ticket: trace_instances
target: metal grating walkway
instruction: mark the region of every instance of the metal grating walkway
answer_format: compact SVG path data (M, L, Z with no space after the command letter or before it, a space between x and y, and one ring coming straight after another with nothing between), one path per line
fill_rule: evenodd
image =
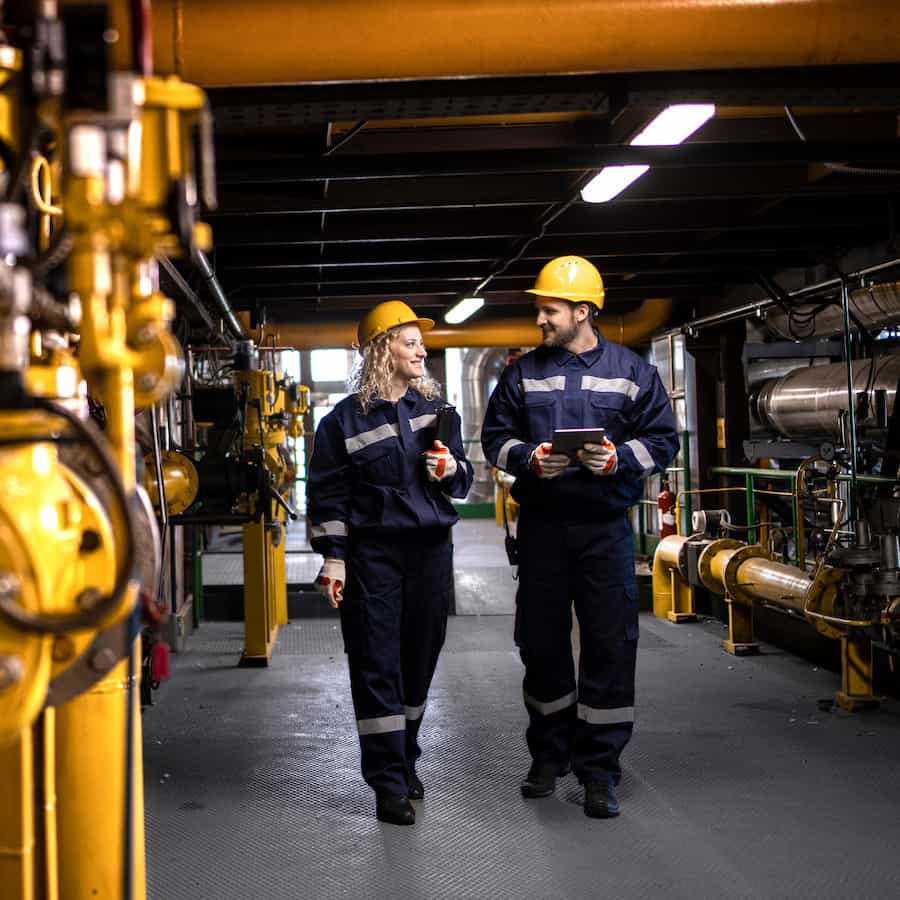
M424 755L419 771L427 789L414 828L397 828L376 822L372 795L359 776L346 668L336 621L308 620L282 629L273 665L265 670L235 668L241 648L241 624L205 623L144 716L148 870L151 900L323 898L546 900L550 898L829 898L900 895L896 849L900 834L900 718L896 705L859 717L821 710L816 701L832 696L837 676L773 649L761 658L736 659L719 650L719 623L676 626L643 616L638 679L638 726L624 760L623 815L612 822L588 820L580 810L581 789L569 776L553 799L523 800L516 785L529 764L522 736L521 665L513 648L509 616L453 617L423 727Z

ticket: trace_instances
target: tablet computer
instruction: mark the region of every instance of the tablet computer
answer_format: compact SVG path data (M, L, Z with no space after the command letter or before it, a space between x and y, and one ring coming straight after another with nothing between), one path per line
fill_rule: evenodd
M604 439L606 430L602 428L563 428L554 430L552 441L552 453L566 453L572 455L578 450L583 448L585 443L601 444Z

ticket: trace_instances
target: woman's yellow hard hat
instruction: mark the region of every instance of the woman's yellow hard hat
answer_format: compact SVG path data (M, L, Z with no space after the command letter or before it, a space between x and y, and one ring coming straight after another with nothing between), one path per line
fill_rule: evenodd
M358 345L360 350L375 337L388 331L393 328L404 325L416 324L422 332L431 330L435 324L433 319L418 317L411 307L402 300L390 300L378 304L363 317L358 326Z
M601 275L594 265L582 257L569 255L555 258L545 265L540 272L533 288L525 291L532 294L562 299L576 303L584 302L591 303L599 309L603 307L605 292Z

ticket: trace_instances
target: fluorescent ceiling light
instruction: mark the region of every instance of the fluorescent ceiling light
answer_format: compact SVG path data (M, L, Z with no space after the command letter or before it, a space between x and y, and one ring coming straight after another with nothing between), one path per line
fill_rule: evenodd
M679 104L668 107L653 119L629 144L637 146L668 146L680 144L714 116L716 108L714 104ZM649 169L648 165L630 165L626 166L609 166L602 169L582 190L582 200L595 203L606 202L619 194Z
M468 297L459 301L458 303L445 313L444 319L447 324L459 324L468 318L484 305L484 299L480 297Z

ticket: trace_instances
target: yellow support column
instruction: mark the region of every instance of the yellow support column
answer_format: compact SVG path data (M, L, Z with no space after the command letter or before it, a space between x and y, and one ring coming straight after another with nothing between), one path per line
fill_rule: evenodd
M271 655L275 629L272 607L272 574L271 541L264 521L261 516L257 521L243 525L243 540L245 647L241 662L244 666L267 666Z
M725 600L728 606L728 625L729 631L728 638L722 641L723 648L728 652L738 656L754 655L760 652L759 644L755 640L753 621L753 607L736 601L726 594Z
M871 641L858 629L851 629L846 636L841 638L841 690L835 693L835 701L838 706L850 712L855 712L863 709L877 707L882 699L873 692L874 661Z
M0 900L34 900L34 837L35 831L33 749L31 728L23 728L17 738L0 746L0 772L4 773L4 781L9 791L3 797L3 813L0 817Z
M281 529L281 538L273 550L274 564L273 569L275 580L275 614L274 623L279 626L288 623L288 610L286 560L286 544L287 536L286 515L283 510L278 509L276 520Z
M145 900L144 820L142 747L138 666L129 682L129 660L123 659L94 687L57 710L57 773L59 802L58 827L60 900L90 900L122 897L124 890L126 865L130 868L131 900ZM131 803L127 804L126 757L128 690L131 694L132 726ZM131 842L130 860L125 858L126 815L130 816ZM139 659L139 637L130 651Z

